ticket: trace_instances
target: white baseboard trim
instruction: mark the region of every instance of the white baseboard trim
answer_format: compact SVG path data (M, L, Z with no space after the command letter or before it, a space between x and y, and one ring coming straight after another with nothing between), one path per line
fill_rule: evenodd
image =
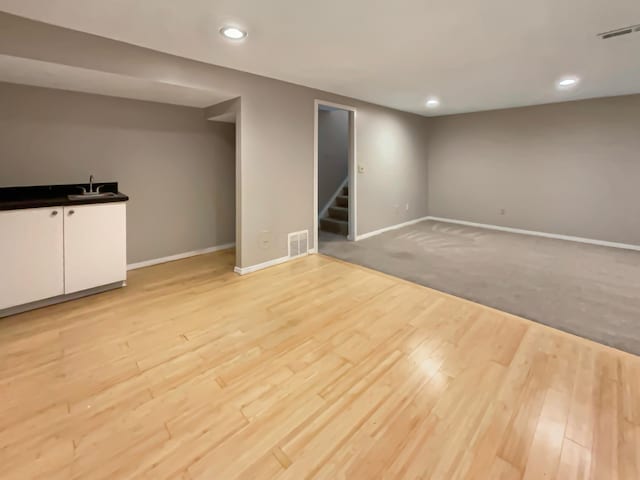
M164 257L134 263L127 265L127 270L132 270L182 259L190 257L214 252L235 247L235 242L226 244L210 247L203 249L191 251Z
M287 256L275 259L258 264L246 267L240 267L236 266L234 269L234 272L240 275L244 275L250 273L283 263L289 260L293 260L295 258L301 258L299 257L290 257Z
M368 238L393 230L418 223L427 220L432 217L426 216L398 224L387 227L360 235L356 236L356 241L362 240Z
M549 238L608 247L640 251L640 245L636 245L585 238L565 235L548 233L515 228L458 220L440 217L429 216L425 219L435 221L487 229L534 236Z

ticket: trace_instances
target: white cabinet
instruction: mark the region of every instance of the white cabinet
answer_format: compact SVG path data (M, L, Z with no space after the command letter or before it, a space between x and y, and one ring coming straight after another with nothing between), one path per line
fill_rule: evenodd
M35 208L0 211L0 317L37 306L54 303L83 295L82 291L94 292L102 290L89 290L98 287L110 288L126 280L126 204L122 202L106 203L64 207Z
M0 211L0 310L14 306L64 294L63 247L63 207L52 207L4 211Z
M64 207L64 269L65 293L72 293L126 280L126 203L105 203L96 204Z

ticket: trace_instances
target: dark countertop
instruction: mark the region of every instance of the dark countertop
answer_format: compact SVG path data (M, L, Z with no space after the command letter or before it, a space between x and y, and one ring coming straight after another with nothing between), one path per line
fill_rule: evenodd
M98 182L94 183L94 189L103 184L100 192L111 192L117 194L110 197L95 198L90 197L74 200L69 200L68 195L81 193L80 186L88 190L89 184L52 185L40 186L0 187L0 210L9 210L46 207L94 204L102 203L121 202L129 200L128 196L118 191L118 186L117 182Z

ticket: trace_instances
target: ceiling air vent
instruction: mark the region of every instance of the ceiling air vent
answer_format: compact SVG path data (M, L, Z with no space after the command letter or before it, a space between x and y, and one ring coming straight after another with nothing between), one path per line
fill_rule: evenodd
M607 39L637 32L640 32L640 24L634 25L621 28L598 34L601 39Z
M288 234L289 258L293 258L304 255L308 254L308 230L303 231L295 232Z

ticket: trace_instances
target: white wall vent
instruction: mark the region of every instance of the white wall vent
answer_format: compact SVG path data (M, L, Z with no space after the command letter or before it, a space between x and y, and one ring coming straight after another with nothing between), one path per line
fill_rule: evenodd
M293 258L308 254L308 230L304 230L298 232L288 233L288 254L289 258Z

